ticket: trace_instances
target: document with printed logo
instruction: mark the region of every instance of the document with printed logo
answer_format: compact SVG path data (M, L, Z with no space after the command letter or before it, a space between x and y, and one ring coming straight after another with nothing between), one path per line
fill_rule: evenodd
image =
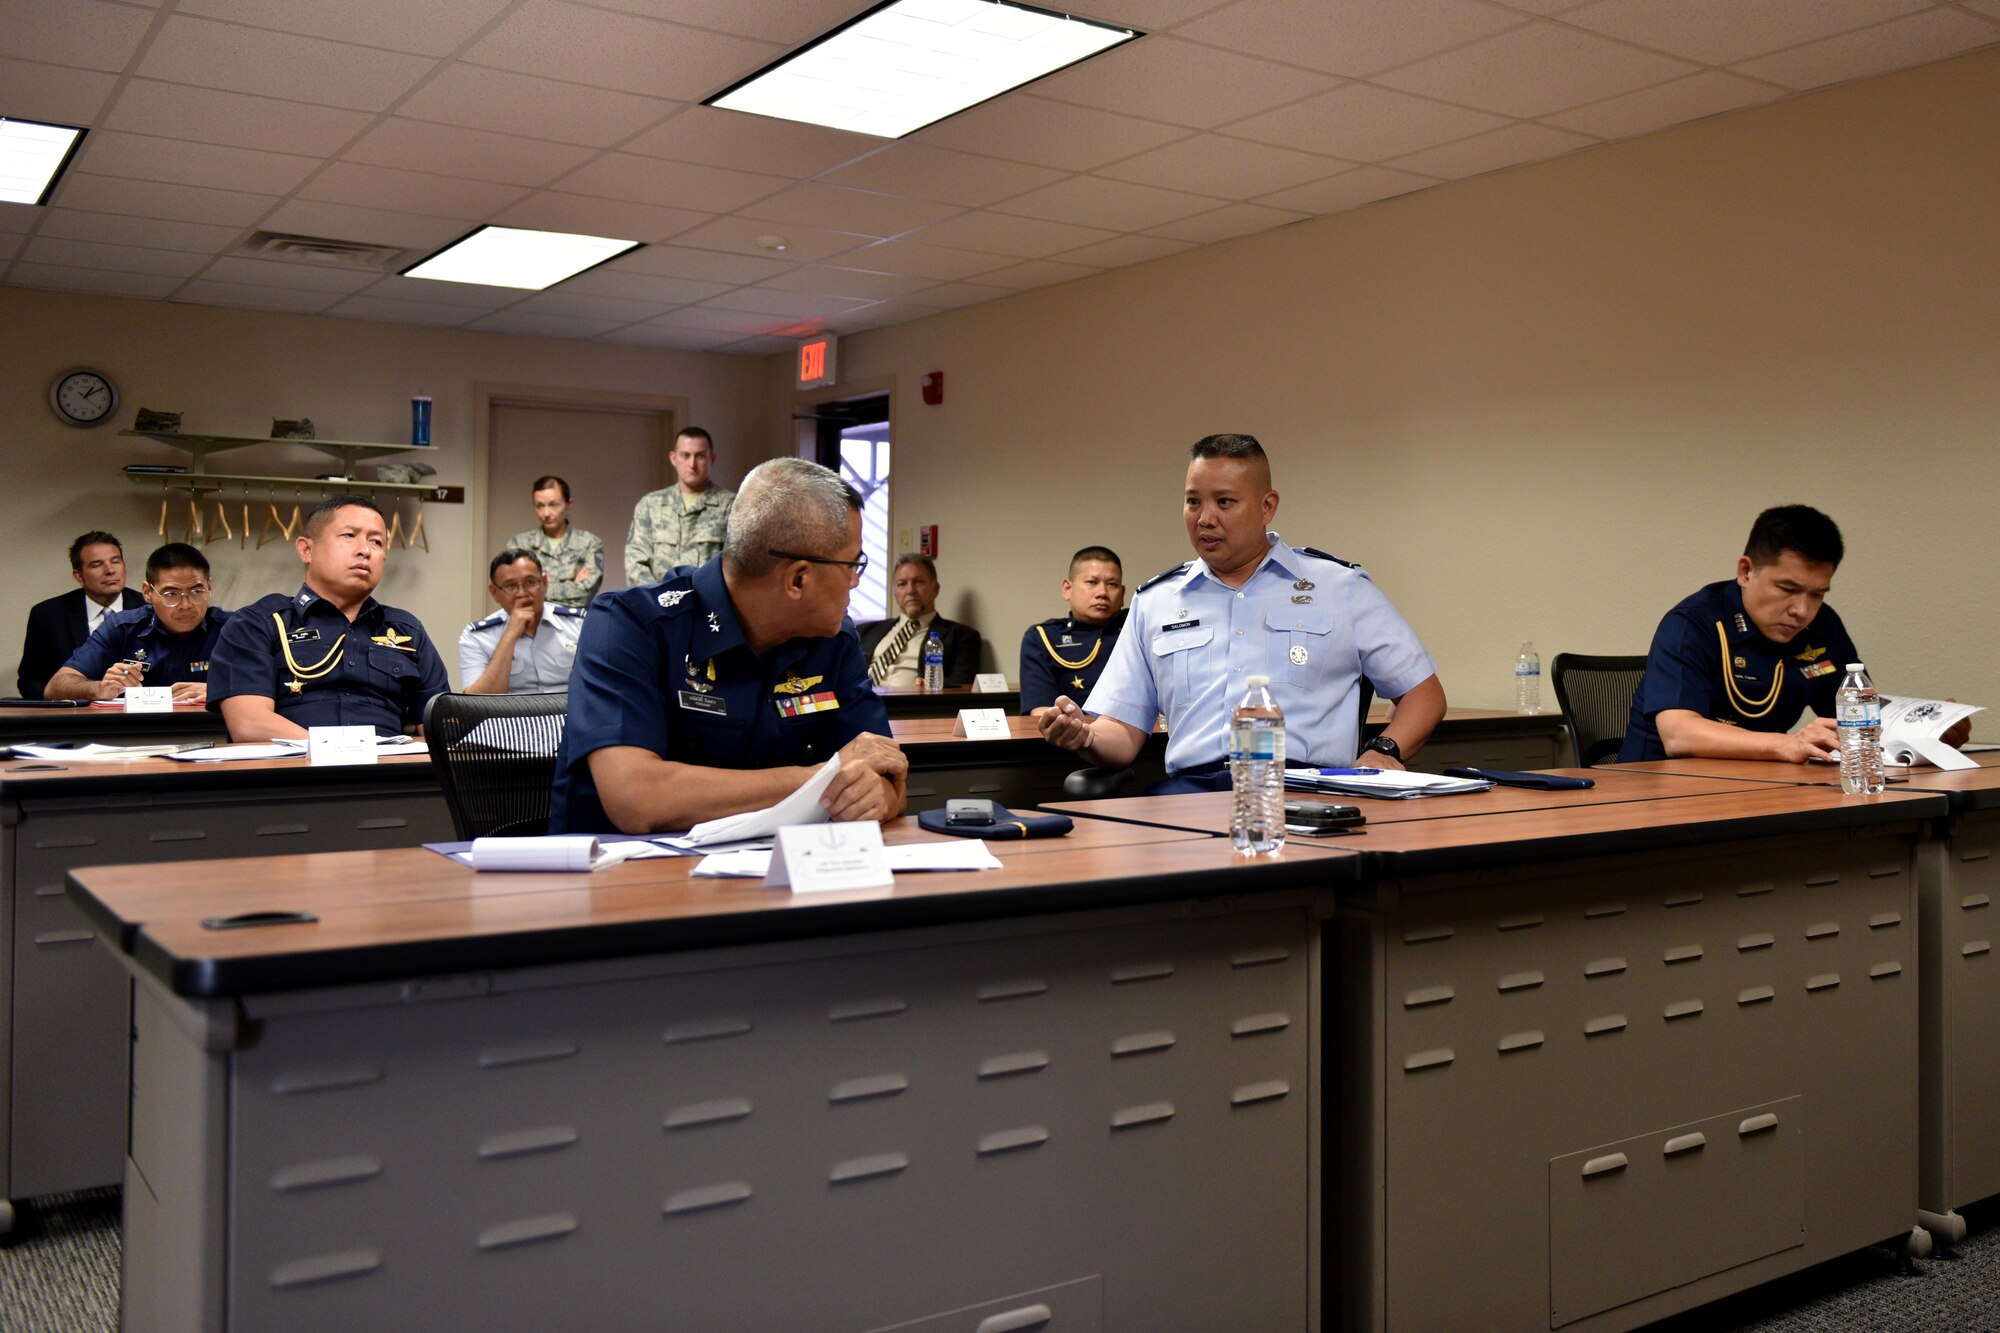
M1882 732L1881 745L1884 763L1893 767L1927 763L1942 769L1968 769L1979 766L1941 739L1944 733L1963 719L1984 708L1978 706L1939 700L1884 696L1882 700Z

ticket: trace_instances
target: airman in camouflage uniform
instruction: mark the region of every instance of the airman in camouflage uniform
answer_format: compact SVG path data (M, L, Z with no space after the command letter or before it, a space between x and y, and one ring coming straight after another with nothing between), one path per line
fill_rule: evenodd
M531 495L541 527L516 534L507 544L507 549L527 550L535 555L548 581L546 600L550 603L584 610L602 585L604 570L603 544L601 538L570 523L567 516L571 506L570 486L562 477L551 475L537 479ZM560 536L549 536L548 529L559 526Z
M711 437L701 428L691 427L679 433L669 457L677 474L677 485L643 495L636 507L626 546L625 563L628 585L638 586L659 581L678 565L703 565L720 553L724 543L727 518L736 493L711 483L709 477L714 455Z

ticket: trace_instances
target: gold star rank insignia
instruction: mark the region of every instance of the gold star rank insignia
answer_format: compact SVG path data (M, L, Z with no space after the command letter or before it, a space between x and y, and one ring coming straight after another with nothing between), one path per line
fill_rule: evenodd
M302 694L303 686L303 681L294 679L286 682L287 688L290 693L295 695Z
M407 646L413 642L413 636L400 634L393 625L387 627L384 634L371 637L370 642L384 646L411 651Z
M1080 690L1085 688L1085 683L1082 677L1079 675L1072 678L1072 687Z

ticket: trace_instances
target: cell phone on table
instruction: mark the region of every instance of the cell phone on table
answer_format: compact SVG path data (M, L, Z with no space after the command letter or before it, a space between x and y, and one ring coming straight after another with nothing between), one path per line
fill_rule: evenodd
M1364 813L1357 807L1316 801L1285 801L1284 816L1288 831L1297 831L1306 836L1327 836L1366 822Z
M946 805L946 821L948 825L975 826L992 825L995 821L994 806L992 800L972 798L968 799L949 799Z

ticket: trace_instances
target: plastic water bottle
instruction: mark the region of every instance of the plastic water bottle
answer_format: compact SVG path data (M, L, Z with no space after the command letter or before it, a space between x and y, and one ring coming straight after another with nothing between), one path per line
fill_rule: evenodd
M1285 722L1270 692L1268 676L1249 676L1247 692L1232 714L1229 737L1229 763L1233 797L1231 837L1235 852L1247 856L1276 855L1285 841L1284 812Z
M1521 714L1534 715L1541 711L1540 691L1541 675L1540 659L1531 640L1523 641L1515 666L1517 710Z
M924 647L922 677L923 688L928 692L941 691L944 687L943 650L940 635L934 630L928 633Z
M1846 664L1846 676L1837 694L1836 712L1840 746L1840 766L1843 792L1847 794L1878 794L1885 790L1886 785L1881 746L1882 702L1862 662Z

